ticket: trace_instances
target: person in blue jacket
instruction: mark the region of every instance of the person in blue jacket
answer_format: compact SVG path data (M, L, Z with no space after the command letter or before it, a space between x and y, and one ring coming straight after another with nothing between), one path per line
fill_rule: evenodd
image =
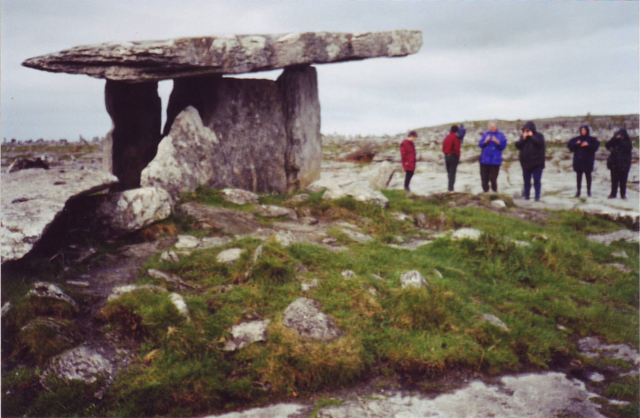
M489 130L483 133L478 144L482 150L480 160L480 172L483 190L485 193L489 191L489 183L491 183L491 190L497 193L497 179L502 161L502 153L507 145L507 140L504 134L498 130L497 122L493 121L489 123Z
M597 138L590 136L590 130L588 125L584 125L579 128L580 136L571 139L568 143L568 148L574 154L573 159L573 168L577 175L577 191L575 197L580 197L581 191L582 175L585 174L587 189L587 195L591 198L591 189L592 179L591 174L594 168L595 154L601 144Z

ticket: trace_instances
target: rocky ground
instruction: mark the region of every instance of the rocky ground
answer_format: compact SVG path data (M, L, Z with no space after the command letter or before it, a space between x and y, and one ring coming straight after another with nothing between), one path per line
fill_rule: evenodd
M541 202L520 200L522 181L514 149L507 150L499 182L499 195L481 195L474 130L468 132L454 194L446 194L446 173L437 142L442 130L421 131L424 142L417 143L420 160L412 183L413 197L392 189L402 189L403 175L397 171L383 194L370 184L398 167L397 138L369 138L378 151L370 164L340 161L363 144L346 138L326 137L321 180L306 193L283 197L201 191L182 198L170 220L135 233L106 239L76 232L53 238L59 247L16 264L3 265L3 415L51 416L103 414L109 410L101 400L119 405L111 414L157 415L201 412L285 399L266 407L219 415L223 417L405 417L634 416L638 376L637 333L626 324L637 323L638 300L620 290L638 289L628 279L637 276L636 244L639 212L637 150L627 200L608 200L608 174L602 156L595 165L593 197L576 199L569 152L560 145L550 145ZM523 311L484 295L486 285L506 272L517 277L511 258L524 259L534 253L556 281L567 275L572 313L566 318L547 302L534 301ZM403 364L423 365L436 361L411 330L410 319L385 312L405 298L425 297L413 288L444 299L429 301L442 312L426 312L447 324L428 331L431 339L447 335L478 342L482 358L457 359L438 373L410 373ZM97 168L101 163L97 145L3 145L3 173L14 158L45 155L54 168L73 171ZM376 340L389 365L372 361L356 371L344 361L354 349L371 356L366 338L353 330L359 327L369 333L397 331L411 349L398 356ZM532 350L517 368L510 363L510 349L534 336L538 331L567 349L550 359ZM209 374L223 373L227 392L185 369L186 359L196 360L189 347L198 347L229 370L210 369ZM504 265L458 264L438 255L442 249L474 259L488 250L505 255ZM286 374L304 368L327 388L310 390L299 383L288 383ZM473 309L463 314L446 311L450 291L460 292L460 300ZM276 359L269 373L245 367L247 362L259 364L263 355ZM209 396L232 399L226 406L201 398L202 385L209 388ZM284 360L276 342L288 344L294 358ZM534 277L521 279L545 293L550 290ZM375 324L381 318L394 324L388 330ZM565 261L569 253L583 262L581 266ZM617 318L621 327L596 325ZM537 349L544 346L542 337L528 342ZM316 366L306 355L328 358ZM465 283L465 269L480 283ZM250 389L242 386L243 373L251 377ZM74 378L85 386L69 388ZM171 386L183 382L186 393ZM300 338L320 342L298 344ZM343 292L348 300L332 299ZM196 367L206 367L206 355ZM268 292L277 285L278 297ZM156 389L144 384L155 381Z

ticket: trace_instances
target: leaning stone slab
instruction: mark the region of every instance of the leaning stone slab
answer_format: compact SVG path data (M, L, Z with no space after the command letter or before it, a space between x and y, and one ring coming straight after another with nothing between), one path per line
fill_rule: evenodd
M336 326L333 318L323 313L318 302L307 298L299 298L287 307L282 316L282 321L283 325L296 331L302 337L306 339L325 341L330 341L337 338L342 334Z
M1 175L2 189L1 201L2 207L2 219L1 248L2 262L19 259L26 255L42 237L54 220L62 211L69 200L75 197L95 193L115 184L118 180L112 174L87 170L67 171L57 168L46 170L26 170Z
M79 346L51 359L42 375L41 381L44 386L48 376L53 375L65 381L79 380L88 383L94 383L100 375L110 381L113 371L113 366L107 359L94 350L85 346Z
M224 348L225 351L232 351L241 349L252 343L266 340L267 334L267 328L271 321L267 319L265 320L261 320L242 323L232 327L231 332L232 339L226 342Z
M94 215L101 224L112 234L121 235L133 232L143 228L155 222L168 218L172 210L172 201L170 196L164 189L153 187L144 187L111 194L105 198L98 206Z
M128 82L155 81L208 74L236 74L270 70L305 64L340 62L378 57L400 57L418 52L422 44L421 31L397 30L385 32L344 33L318 32L260 35L211 36L151 41L117 42L80 46L54 53L28 59L21 64L27 67L46 71L88 75L94 77Z
M428 288L429 284L422 274L416 270L403 273L400 277L401 286L403 289L408 288Z

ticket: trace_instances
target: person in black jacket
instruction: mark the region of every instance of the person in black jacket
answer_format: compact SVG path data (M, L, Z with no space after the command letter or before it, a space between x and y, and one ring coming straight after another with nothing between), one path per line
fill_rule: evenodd
M626 199L626 188L628 176L631 165L631 156L633 147L626 129L620 129L610 140L606 142L605 146L611 153L607 161L607 166L611 172L612 187L610 196L607 198L612 199L617 197L617 190L619 185L620 191L620 195L622 199Z
M595 154L599 147L600 143L597 138L590 136L590 130L588 125L584 125L580 127L580 136L571 139L568 143L569 150L574 153L573 160L573 168L577 175L577 188L576 197L580 197L581 191L582 175L585 174L587 187L587 195L591 198L591 189L592 179L591 174L594 167Z
M534 123L530 121L523 126L523 133L520 138L515 144L516 148L520 150L519 157L523 172L524 184L524 189L523 193L525 200L529 200L530 196L531 182L533 176L535 193L535 200L539 202L541 190L541 179L543 170L545 166L545 140L543 135L537 131Z

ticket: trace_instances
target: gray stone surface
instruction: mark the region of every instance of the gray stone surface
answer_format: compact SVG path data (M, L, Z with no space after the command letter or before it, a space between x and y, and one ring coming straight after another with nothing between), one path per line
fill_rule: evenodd
M194 289L197 287L186 282L176 274L164 272L156 269L149 269L147 272L150 277L160 280L172 285L178 289Z
M418 270L413 270L408 272L403 273L400 277L401 286L404 290L404 288L428 288L429 284L425 278Z
M341 277L348 280L353 278L357 275L351 270L346 270L341 272Z
M224 188L221 193L224 200L240 205L258 203L260 197L255 193L246 190L230 188Z
M510 330L506 324L501 320L495 316L490 314L485 314L480 315L480 320L491 324L501 329L506 332L509 332Z
M111 292L107 299L109 301L115 300L125 294L140 290L144 290L157 293L167 293L166 289L162 287L154 285L123 285L114 287Z
M163 261L178 262L180 259L177 253L173 251L163 251L161 255L160 260Z
M482 232L476 229L470 228L462 228L457 230L452 234L451 239L454 240L458 240L467 239L475 241L479 239L482 234Z
M299 414L307 408L303 405L295 404L279 404L261 408L255 408L240 412L235 412L218 415L211 415L203 418L300 418Z
M181 214L191 216L201 221L211 222L223 232L229 234L243 234L250 233L261 227L260 223L252 214L219 207L193 203L186 203L179 206L178 210Z
M253 212L258 215L269 218L287 217L292 220L297 220L298 216L294 210L288 208L272 205L259 205L254 207Z
M183 297L177 293L173 292L168 295L172 303L176 308L181 316L190 321L190 317L188 307Z
M88 75L97 78L134 82L149 80L154 81L207 74L234 74L270 70L303 64L339 62L377 57L391 57L404 56L418 52L422 44L422 37L419 31L398 30L385 32L368 32L356 34L323 32L316 32L264 35L209 36L152 41L116 42L79 46L58 52L28 59L21 64L27 67L46 71Z
M635 365L640 365L640 354L634 349L625 344L609 344L603 343L596 337L585 337L578 341L578 347L581 352L587 356L592 358L601 357L609 357L623 360Z
M224 349L227 351L232 351L244 348L246 346L255 342L265 341L267 337L267 328L271 321L267 319L265 320L260 320L242 323L235 326L230 331L232 338L225 343Z
M108 234L117 236L127 234L143 228L155 222L168 218L172 211L172 202L171 197L164 189L153 187L144 187L111 194L102 199L94 214L96 221L106 229Z
M226 264L234 263L239 260L241 255L244 251L244 249L238 248L232 248L223 251L219 253L216 257L217 262Z
M2 262L19 259L26 255L41 238L53 221L62 211L69 200L78 196L91 194L107 188L117 182L117 178L108 173L85 170L79 171L68 171L58 168L46 170L24 170L1 176L2 188L2 193L0 198L2 206L2 228L1 247Z
M78 304L60 288L55 284L44 282L35 282L28 293L28 297L33 300L54 300L68 305L73 311L78 312L79 308Z
M221 184L225 183L229 174L224 168L223 157L220 153L220 145L215 133L209 128L203 125L202 119L196 109L190 106L180 113L174 121L168 134L159 144L156 155L141 173L141 185L145 187L159 187L167 190L174 199L178 198L182 192L193 191L200 185L208 185L217 182Z
M350 240L360 243L367 243L373 241L373 239L371 236L358 232L352 230L348 228L341 228L340 231L346 235Z
M85 346L80 346L52 358L48 363L41 377L42 384L45 385L46 380L49 375L53 375L65 381L78 380L88 383L94 383L100 375L110 381L113 370L113 365L105 358L100 354L94 350Z
M387 188L391 181L394 174L399 168L391 163L387 161L383 161L379 166L374 174L370 177L369 181L372 189L375 190L383 190Z
M320 133L321 117L316 68L308 66L287 67L276 81L277 85L281 92L283 100L282 104L285 117L285 126L287 141L285 160L285 168L287 179L287 187L288 191L303 189L312 182L320 178L322 154L322 138Z
M639 233L625 229L605 234L593 234L586 237L591 241L606 244L604 245L609 245L614 242L618 241L629 242L639 242Z
M319 283L318 279L314 279L310 281L305 281L301 283L301 290L304 292L308 292L315 288L319 285Z
M323 313L319 303L313 300L306 298L299 298L288 306L282 315L282 321L283 325L296 331L302 337L306 339L325 341L330 341L336 339L342 334L336 326L332 317Z
M287 247L296 242L296 238L292 232L291 231L279 230L274 236L274 240L279 243L284 247Z

